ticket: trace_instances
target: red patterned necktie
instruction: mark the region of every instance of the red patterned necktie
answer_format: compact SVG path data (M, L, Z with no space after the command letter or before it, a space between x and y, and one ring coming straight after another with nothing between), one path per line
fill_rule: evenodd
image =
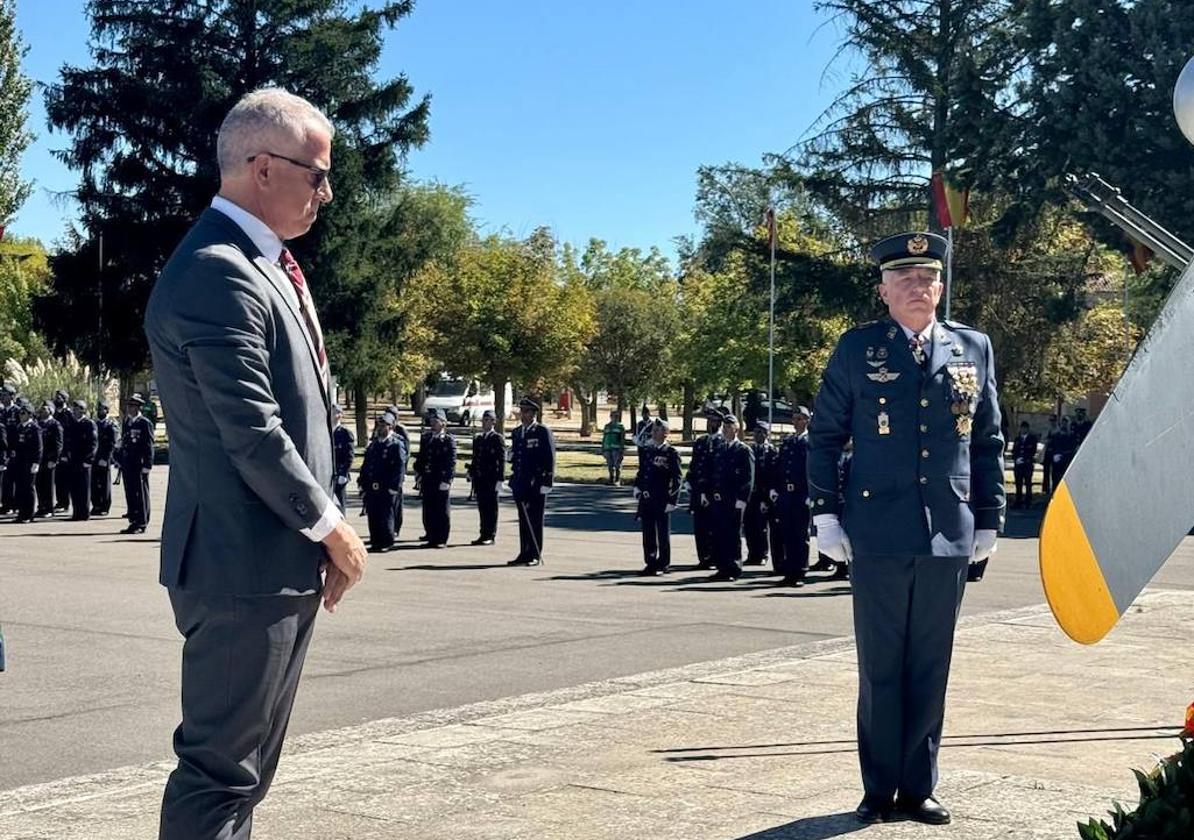
M319 362L320 374L326 385L327 369L327 357L315 308L301 268L288 250L283 248L279 259L279 263L294 287L300 303L300 308L316 350Z

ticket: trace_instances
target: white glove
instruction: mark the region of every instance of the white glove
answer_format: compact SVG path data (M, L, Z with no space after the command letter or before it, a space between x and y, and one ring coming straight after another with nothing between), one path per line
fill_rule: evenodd
M642 498L646 499L650 499L650 495L649 491L644 490L643 492L642 490Z
M1052 456L1055 463L1059 463L1062 458L1062 454L1056 454Z
M552 488L548 486L541 486L540 489L540 493L545 496L551 492Z
M142 475L148 475L150 472L150 468L143 468L141 471Z
M39 465L37 464L32 464L31 466L31 470L30 470L32 474L36 474L39 470Z
M681 486L681 491L691 494L692 490L691 485L686 480Z
M450 484L446 482L441 482L439 485L439 491L450 491Z
M708 498L706 494L700 494L700 505L703 507L709 507L709 502Z
M665 513L671 513L676 510L676 505L672 504L668 504L665 508Z
M768 506L766 502L760 502L760 510L762 513L766 513L768 509Z
M773 489L769 491L769 497L773 503L779 499L779 492Z
M98 465L102 467L106 467L109 463L106 461L97 461Z
M503 482L499 480L495 485L495 492L501 492L503 486Z
M633 492L634 500L638 500L642 494L642 493L638 488L634 488Z
M348 482L348 476L338 476L336 480L337 485L342 486L346 485Z
M849 539L841 526L839 518L836 514L821 514L814 517L818 550L825 554L838 563L848 563L852 561L852 547Z
M737 510L744 510L746 507L746 502L739 500L735 502L735 506Z
M393 498L397 496L398 491L394 489L389 489L388 492L391 498Z
M989 558L997 549L997 531L993 529L981 529L975 531L974 541L974 545L972 550L971 561L980 561Z
M1015 458L1015 464L1018 465L1023 465L1025 459L1021 458L1017 458L1016 460Z
M69 459L69 457L65 455L64 455L60 457L59 464L63 464L68 463Z

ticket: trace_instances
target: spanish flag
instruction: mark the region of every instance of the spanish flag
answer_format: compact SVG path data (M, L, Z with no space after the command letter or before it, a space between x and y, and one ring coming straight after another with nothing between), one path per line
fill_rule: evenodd
M967 222L969 189L960 189L949 183L943 172L937 172L932 175L931 183L938 220L942 228L961 228Z

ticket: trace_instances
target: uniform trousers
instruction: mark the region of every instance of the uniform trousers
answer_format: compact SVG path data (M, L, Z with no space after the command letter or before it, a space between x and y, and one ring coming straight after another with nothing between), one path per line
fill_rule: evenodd
M396 524L397 512L401 510L402 496L401 492L393 493L382 487L376 490L367 489L364 494L364 501L366 510L371 549L376 550L388 548L394 545L396 537Z
M90 500L90 495L93 465L86 463L77 463L71 462L69 466L70 480L70 499L74 511L73 518L81 520L89 520L91 511Z
M320 594L244 597L170 589L169 594L177 628L184 638L181 679L182 721L174 734L174 748L179 760L166 785L161 809L159 840L249 840L254 807L264 798L274 775L320 601Z
M520 547L518 558L522 560L537 559L542 560L545 507L545 497L537 489L523 497L516 496L515 501L518 508Z
M765 508L764 497L752 495L743 514L743 527L747 549L747 561L763 561L767 559L769 554L769 517Z
M474 481L474 489L480 522L480 538L484 540L495 540L498 518L499 497L496 480L478 483Z
M804 496L790 493L781 493L780 497L772 507L775 517L772 524L773 533L778 532L782 547L778 554L773 551L773 561L775 572L786 577L804 578L809 568L810 540L809 533L810 511Z
M14 471L11 466L4 473L0 474L0 507L6 511L16 508L15 479Z
M121 469L122 481L128 513L128 519L131 526L144 527L148 525L150 514L150 499L148 481L148 474L143 473L140 468Z
M35 476L31 471L31 464L10 464L6 471L6 475L11 473L13 477L13 503L18 519L28 520L32 518L35 512L36 493L35 488Z
M36 514L46 514L52 512L55 507L55 493L57 468L53 465L42 464L36 476L37 505Z
M423 489L422 498L424 528L430 545L446 544L449 538L451 526L450 511L450 491L439 489L438 483L428 487L425 482Z
M56 502L55 509L69 510L72 500L71 489L74 464L69 462L65 465L60 463L54 472L54 496Z
M640 500L638 513L642 529L644 560L645 566L650 569L668 569L671 563L670 540L670 514L666 512L666 503L657 503L647 500Z
M334 481L333 488L334 496L336 504L342 514L346 513L346 490L347 484L341 484L339 475L332 480Z
M719 572L736 576L741 575L742 561L742 511L737 508L736 499L715 500L710 507L713 520L715 549L714 562Z
M698 561L702 566L714 566L715 550L714 518L711 505L707 507L700 505L699 497L693 501L692 509L694 536Z
M859 695L857 711L859 758L866 797L885 801L896 795L911 801L931 796L938 780L937 761L943 725L945 699L956 623L965 587L969 558L914 555L855 555L851 567L854 619L859 671Z
M91 511L98 515L106 515L111 508L112 484L111 467L106 463L101 466L98 462L92 466L91 477Z
M1026 463L1014 465L1015 491L1015 505L1021 505L1022 497L1026 497L1026 503L1031 507L1032 499L1032 481L1035 464L1031 460Z

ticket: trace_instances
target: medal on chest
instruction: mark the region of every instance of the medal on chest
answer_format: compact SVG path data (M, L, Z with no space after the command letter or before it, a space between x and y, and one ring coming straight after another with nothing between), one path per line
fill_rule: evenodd
M946 368L951 384L951 397L950 412L954 415L956 431L960 438L968 437L972 433L973 423L973 413L977 405L978 391L977 368L975 363L963 361L946 364Z

